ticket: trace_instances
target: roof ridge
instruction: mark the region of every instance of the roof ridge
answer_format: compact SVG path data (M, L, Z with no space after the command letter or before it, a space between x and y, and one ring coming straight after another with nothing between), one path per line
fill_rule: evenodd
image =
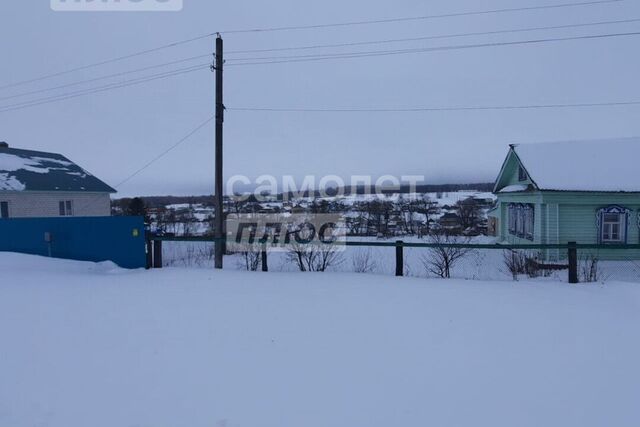
M66 159L67 159L67 157L59 153L42 151L25 149L10 147L0 147L0 152L13 152L12 154L18 154L14 152L18 152L33 154L52 155L62 157Z
M533 142L519 143L513 143L508 145L513 148L521 146L525 146L529 147L534 146L539 146L559 144L571 144L606 143L625 143L636 141L640 143L640 136L634 136L630 137L605 137L601 138L579 139L560 140L544 141Z

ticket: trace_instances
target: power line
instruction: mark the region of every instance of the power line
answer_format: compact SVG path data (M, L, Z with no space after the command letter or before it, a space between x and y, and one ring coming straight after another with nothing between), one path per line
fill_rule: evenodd
M436 51L465 49L487 47L516 45L563 41L640 35L640 32L605 34L531 40L464 45L394 50L350 52L334 54L306 55L279 57L270 57L275 60L264 61L232 63L226 66L270 64L315 61L337 59L345 59L377 56L407 54ZM209 64L200 64L194 66L142 77L122 82L111 83L104 86L89 88L74 92L55 95L50 97L36 99L8 105L0 106L0 113L2 113L65 100L77 97L135 85L196 71L209 67ZM271 59L267 58L247 58L244 60L257 59Z
M174 144L159 154L149 161L143 166L130 175L115 186L117 188L123 185L129 181L173 150L179 146L186 141L204 127L215 119L215 114L207 119Z
M191 61L211 56L213 54L208 54L206 55L200 55L183 59L150 66L127 71L106 75L90 79L82 80L58 86L21 93L9 96L0 97L0 101L2 100L13 99L30 95L53 91L83 84L127 75L149 70Z
M215 115L213 115L200 124L175 143L157 155L146 163L141 167L129 175L113 187L117 189L135 177L155 163L182 144L215 119ZM85 205L83 209L90 206L98 201L100 198L94 198Z
M185 68L125 81L124 82L114 83L98 87L85 89L83 90L44 98L21 102L16 104L0 106L0 113L18 110L22 109L66 100L86 95L108 91L145 83L157 80L193 72L201 70L210 67L210 64L202 64Z
M269 32L299 30L331 28L353 26L404 22L456 17L504 13L524 11L543 10L594 5L604 4L618 3L625 0L596 0L573 3L566 3L553 5L495 9L430 15L371 20L353 21L348 22L332 23L310 25L288 26L250 29L219 31L224 34Z
M33 103L37 103L37 105L51 101L56 101L60 99L66 99L90 93L94 93L117 88L130 86L135 84L144 83L150 81L182 74L189 72L196 71L209 66L209 64L202 64L198 65L146 76L121 82L110 83L106 85L84 89L79 91L56 95L44 98L36 99L8 105L0 106L0 112L6 111L8 109L12 109L12 107L29 106Z
M300 55L248 58L238 59L232 60L236 62L227 65L227 67L236 66L288 63L317 61L339 59L347 59L367 57L395 55L442 51L456 50L503 46L528 45L555 42L576 40L599 39L640 35L640 32L591 35L556 38L539 39L508 42L499 42L475 44L421 48L387 50L347 52L343 53ZM237 62L244 61L256 61L254 62Z
M544 26L512 29L477 32L462 33L403 38L368 41L327 44L287 47L263 49L242 50L230 51L227 53L232 54L260 53L284 51L306 50L357 46L394 43L440 39L455 38L473 36L490 35L512 33L526 32L548 30L576 28L606 25L631 23L640 22L640 18L633 18L633 19L602 21L578 24L569 24L553 26Z
M282 108L260 107L226 107L227 111L250 112L271 112L294 113L397 113L429 112L450 111L479 111L502 110L550 109L573 108L582 108L612 106L625 106L640 105L640 101L621 101L619 102L583 103L518 105L496 106L464 106L442 107L421 107L399 108Z
M112 58L65 70L0 86L0 90L16 87L96 67L148 54L215 36L218 33L232 34L270 32L297 30L330 28L339 27L367 25L414 21L455 17L526 11L554 9L617 3L625 0L594 0L588 1L542 6L535 6L474 11L418 16L371 20L367 20L309 25L290 26L250 29L235 29L209 33L190 38Z
M129 54L93 63L62 71L12 83L0 86L0 90L32 83L59 76L104 65L111 63L120 61L151 53L185 44L213 36L217 33L210 33L192 38L171 43L153 48L140 51Z

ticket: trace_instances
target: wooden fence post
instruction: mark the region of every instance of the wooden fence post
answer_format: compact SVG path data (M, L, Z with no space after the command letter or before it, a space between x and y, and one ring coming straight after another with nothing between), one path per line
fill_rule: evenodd
M153 243L153 264L154 268L162 268L163 266L162 251L162 241L160 240L154 240Z
M152 240L149 238L147 238L146 243L146 269L151 269L153 266L153 251Z
M574 284L579 283L578 273L577 258L577 251L576 242L568 242L568 262L569 266L568 273L568 279L569 283Z
M403 247L403 241L399 240L398 240L395 245L396 249L396 276L403 276L404 274L404 270Z
M262 271L264 272L268 272L267 253L266 247L263 247L261 251L261 261Z

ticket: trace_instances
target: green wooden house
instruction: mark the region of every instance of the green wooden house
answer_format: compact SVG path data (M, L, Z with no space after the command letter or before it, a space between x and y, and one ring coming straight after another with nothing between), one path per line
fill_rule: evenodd
M497 206L489 213L491 226L500 243L523 244L564 244L569 243L615 245L640 243L640 138L516 145L511 145L495 184L494 191L497 197ZM640 259L640 253L627 250L599 249L596 255L602 259ZM547 250L544 257L551 261L564 258L564 251Z

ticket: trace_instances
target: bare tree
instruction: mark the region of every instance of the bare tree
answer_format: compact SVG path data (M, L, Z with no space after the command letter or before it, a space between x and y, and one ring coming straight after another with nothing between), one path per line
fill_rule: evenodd
M354 251L352 258L352 263L354 272L359 273L369 273L375 271L377 265L370 248L365 249L361 249Z
M240 257L239 262L239 267L248 271L257 271L260 266L261 262L261 252L252 248L245 248L247 249L239 252Z
M464 200L456 202L456 208L461 224L463 230L471 228L476 228L481 218L481 211L480 206L477 200L471 197Z
M433 201L426 194L423 198L418 200L414 202L415 208L416 213L424 215L425 219L423 226L418 229L418 234L420 238L424 234L429 234L431 230L430 226L430 222L432 218L440 213L440 209L437 202Z
M503 250L503 262L507 269L511 274L514 281L517 281L520 274L524 274L526 270L525 263L526 265L526 259L521 251L511 250Z
M518 276L525 274L530 278L534 278L551 274L551 270L545 270L539 261L541 258L541 253L534 251L510 250L503 251L503 260L507 269L511 274L514 280L518 281Z
M473 249L456 245L466 244L470 244L470 239L450 235L444 232L438 232L431 235L429 241L437 246L428 248L426 253L422 256L422 263L427 271L442 278L450 278L452 269L462 259L473 252Z
M330 267L340 265L344 260L342 254L337 246L326 244L308 244L292 243L287 253L287 259L296 265L301 272L324 272Z
M367 235L377 235L384 236L389 235L389 224L394 207L392 202L385 200L374 199L374 200L363 202L361 206L362 211L367 219Z

